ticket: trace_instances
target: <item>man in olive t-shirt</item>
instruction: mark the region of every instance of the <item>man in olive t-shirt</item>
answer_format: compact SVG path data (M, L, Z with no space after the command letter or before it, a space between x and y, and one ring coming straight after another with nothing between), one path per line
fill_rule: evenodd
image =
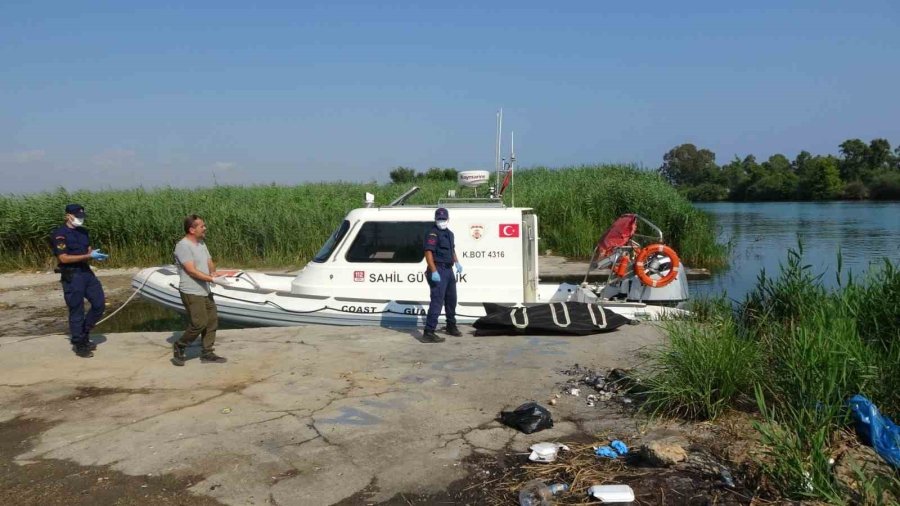
M182 336L173 343L173 353L172 364L182 367L185 363L185 350L199 335L202 339L202 350L200 359L202 363L225 363L226 359L214 353L215 336L218 323L217 309L209 285L210 281L225 284L224 278L217 278L214 264L204 241L207 229L203 220L197 214L185 217L184 224L185 236L176 245L174 254L179 276L179 292L189 320L188 326Z

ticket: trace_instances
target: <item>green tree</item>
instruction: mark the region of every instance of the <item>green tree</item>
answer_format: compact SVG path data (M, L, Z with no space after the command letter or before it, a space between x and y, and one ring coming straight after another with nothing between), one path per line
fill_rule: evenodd
M742 161L736 157L730 164L723 168L723 177L729 189L729 199L738 201L751 200L749 193L750 186L764 176L763 169L757 161L754 155L747 155Z
M804 164L803 170L799 175L799 196L804 199L811 200L827 200L836 198L840 194L843 185L840 176L839 161L831 156L816 156Z
M885 170L890 170L893 160L893 158L889 141L879 138L871 141L869 146L867 163L869 171L879 172Z
M885 171L874 176L871 183L871 197L876 200L900 200L900 172L896 171Z
M844 141L839 147L843 157L839 164L840 177L845 181L861 180L868 169L869 152L869 148L864 142L859 139L852 139Z
M436 167L431 167L424 175L424 179L429 180L456 180L457 175L457 171L454 169L444 169Z
M712 151L705 149L698 149L694 144L683 144L672 149L664 155L664 162L659 169L659 173L674 186L692 186L717 181L719 177L719 169L715 162L715 155Z
M400 166L396 168L389 173L391 181L394 183L408 183L413 182L417 179L417 175L415 169Z
M788 158L781 154L776 154L771 156L766 162L763 162L763 166L767 173L793 173L791 163Z
M800 152L792 163L792 169L796 174L800 174L804 170L806 165L813 157L808 151L804 150Z

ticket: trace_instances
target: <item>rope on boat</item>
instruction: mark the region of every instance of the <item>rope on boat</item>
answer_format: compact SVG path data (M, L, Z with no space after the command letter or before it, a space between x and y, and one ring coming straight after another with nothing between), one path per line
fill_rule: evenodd
M144 287L150 278L159 271L153 271L147 276L139 287L135 289L129 298L118 308L110 314L105 317L95 324L95 327L100 325L106 321L111 318L120 311L128 304L129 304L140 291Z

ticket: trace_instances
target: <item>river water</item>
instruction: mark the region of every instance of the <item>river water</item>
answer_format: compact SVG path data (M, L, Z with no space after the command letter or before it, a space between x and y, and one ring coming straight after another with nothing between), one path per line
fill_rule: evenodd
M796 250L802 243L804 264L810 264L814 273L822 274L822 283L829 287L837 286L836 272L839 252L842 258L844 278L851 271L855 279L866 273L872 264L879 265L886 256L897 264L900 251L900 202L779 202L775 203L703 203L696 206L712 214L716 219L720 241L731 244L729 267L708 280L691 282L691 297L724 294L733 299L740 300L754 287L759 272L764 268L768 276L777 275L780 264L786 261L789 248Z

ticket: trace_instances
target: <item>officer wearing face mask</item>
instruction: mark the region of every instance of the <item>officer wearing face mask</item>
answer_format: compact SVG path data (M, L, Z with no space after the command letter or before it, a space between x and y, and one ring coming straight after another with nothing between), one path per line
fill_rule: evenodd
M455 269L456 273L462 273L462 267L456 256L454 234L448 229L449 214L446 208L438 208L435 213L435 224L426 236L424 246L427 269L425 276L430 289L430 302L423 334L422 341L429 343L438 343L446 340L442 337L438 336L435 332L442 306L445 310L446 322L446 334L458 337L463 335L456 326L456 308L457 300Z
M50 239L52 249L59 262L56 272L60 272L65 301L68 308L71 343L77 356L85 358L91 358L96 346L89 338L90 331L100 319L105 309L105 298L102 286L88 265L91 260L104 261L109 257L100 250L92 250L88 230L83 227L85 216L84 207L78 204L68 204L65 209L66 223L51 234ZM91 307L85 316L84 303L85 297L89 302Z

